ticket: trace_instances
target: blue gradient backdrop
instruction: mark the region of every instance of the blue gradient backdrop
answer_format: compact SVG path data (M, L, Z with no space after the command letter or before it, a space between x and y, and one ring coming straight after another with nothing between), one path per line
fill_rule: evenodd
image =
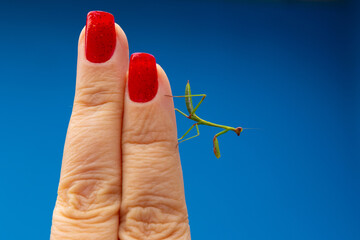
M189 215L193 239L285 239L341 239L354 240L360 239L360 204L359 107L360 47L359 8L351 2L296 2L264 1L260 2L218 1L142 1L125 2L117 1L73 1L23 2L6 0L1 3L0 71L0 135L0 239L48 239L60 170L63 146L74 94L78 35L85 23L87 11L102 10L111 12L127 34L131 52L144 51L155 55L159 64L164 68L171 82L174 94L183 94L186 81L190 79L193 93L206 93L208 97L199 110L199 114L212 121L237 126L261 128L245 131L240 138L230 133L219 138L223 157L217 161L212 152L212 138L218 129L200 127L200 138L180 145ZM178 115L178 130L181 134L190 126L191 122ZM176 106L185 110L184 101L176 100Z

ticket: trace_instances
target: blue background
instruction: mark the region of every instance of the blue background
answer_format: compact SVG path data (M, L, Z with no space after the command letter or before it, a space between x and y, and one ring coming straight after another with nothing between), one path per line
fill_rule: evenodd
M359 9L353 2L235 1L135 1L131 3L118 1L73 1L23 2L6 0L1 2L0 29L0 92L0 135L0 239L48 239L60 170L63 146L74 94L78 35L85 24L87 11L102 10L111 12L127 34L131 52L144 51L155 55L159 64L164 68L171 82L174 94L182 95L186 82L189 78L194 93L206 93L208 97L199 110L199 115L211 121L236 126L261 128L246 131L239 137L230 133L219 137L222 158L216 160L212 151L212 138L218 129L200 127L200 138L180 144L192 239L360 239L360 158L359 151L360 87L359 48L360 44ZM183 133L192 123L178 115L178 134ZM175 105L185 110L184 102L178 99Z

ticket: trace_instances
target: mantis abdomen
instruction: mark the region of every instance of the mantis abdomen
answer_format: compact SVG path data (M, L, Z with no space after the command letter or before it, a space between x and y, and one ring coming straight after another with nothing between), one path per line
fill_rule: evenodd
M188 82L186 85L185 92L185 100L187 109L190 115L191 113L192 115L193 110L193 106L192 102L191 91L189 81Z

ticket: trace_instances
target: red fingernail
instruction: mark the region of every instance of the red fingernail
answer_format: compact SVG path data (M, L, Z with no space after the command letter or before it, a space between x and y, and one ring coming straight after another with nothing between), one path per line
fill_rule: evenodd
M86 57L90 62L97 63L101 63L105 62L111 58L113 54L115 49L116 41L115 24L113 15L109 13L100 11L93 11L88 13L87 18L86 24L85 41Z
M156 61L153 55L145 53L133 53L130 59L128 87L130 99L136 102L147 102L151 100L155 97L158 90L158 81L157 76Z

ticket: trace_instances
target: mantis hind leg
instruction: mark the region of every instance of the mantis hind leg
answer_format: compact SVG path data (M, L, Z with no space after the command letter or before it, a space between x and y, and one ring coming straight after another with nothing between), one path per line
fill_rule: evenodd
M196 137L200 135L199 129L198 127L198 123L196 123L192 125L185 133L182 137L177 140L179 141L178 144L185 141L189 140ZM197 134L191 137L184 139L183 139L191 130L194 126L196 126Z

